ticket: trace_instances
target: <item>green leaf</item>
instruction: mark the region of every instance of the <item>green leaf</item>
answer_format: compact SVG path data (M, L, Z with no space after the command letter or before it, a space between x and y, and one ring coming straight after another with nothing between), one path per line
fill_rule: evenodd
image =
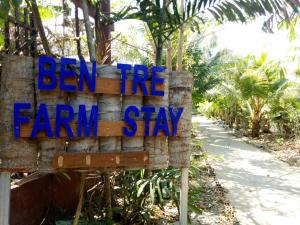
M139 188L137 193L137 197L141 197L140 196L143 192L145 188L149 183L148 179L147 181L144 182Z

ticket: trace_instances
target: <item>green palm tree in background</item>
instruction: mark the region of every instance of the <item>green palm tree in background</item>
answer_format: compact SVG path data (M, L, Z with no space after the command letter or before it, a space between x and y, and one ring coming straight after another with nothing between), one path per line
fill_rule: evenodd
M246 67L242 68L238 68L238 75L236 78L236 87L240 90L241 94L243 100L245 100L250 112L250 118L252 126L252 137L259 137L260 126L262 118L265 108L272 98L272 96L283 90L287 87L287 80L285 77L285 69L275 62L268 60L266 54L262 54L257 60L254 56L250 56L246 58Z
M130 7L130 10L126 10L125 14L123 9L121 13L112 13L113 16L109 18L104 18L109 23L113 23L121 20L130 19L137 19L146 23L148 27L156 48L156 58L155 62L157 65L161 65L163 48L165 43L171 36L175 32L184 24L185 24L197 27L199 23L203 23L207 17L211 17L220 22L229 21L238 21L245 22L258 16L270 14L276 15L284 18L285 13L288 9L292 11L297 11L299 7L298 0L222 0L185 0L183 13L181 14L176 0L137 0L137 7Z

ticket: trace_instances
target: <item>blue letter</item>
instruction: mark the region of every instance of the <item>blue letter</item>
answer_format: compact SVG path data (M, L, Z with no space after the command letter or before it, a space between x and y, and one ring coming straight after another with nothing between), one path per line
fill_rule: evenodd
M126 70L131 70L132 66L128 64L117 64L117 69L120 69L121 71L121 94L125 94L126 90L126 81L127 77L126 74Z
M91 92L95 92L96 82L96 61L93 61L92 66L92 73L90 77L89 73L85 60L80 60L80 71L79 86L79 90L82 91L83 91L84 87L84 79L85 79Z
M156 66L152 67L152 78L151 87L151 91L150 91L152 96L164 96L164 91L160 91L156 90L156 84L163 84L164 82L164 78L162 78L156 77L157 74L155 73L160 72L164 72L165 70L165 68L159 66Z
M176 115L174 114L174 110L171 106L169 109L169 112L171 119L173 129L172 132L172 136L176 136L177 134L177 128L179 120L184 109L181 107L178 108Z
M126 136L131 137L133 137L135 134L137 130L137 126L136 121L129 116L131 112L132 111L137 118L139 115L139 111L137 107L135 106L128 106L125 112L124 119L126 123L130 126L131 126L131 130L126 127L123 127L123 132Z
M166 136L170 136L169 131L168 122L165 110L162 106L159 110L155 125L154 129L153 136L157 136L159 131L160 130L164 131L164 132Z
M74 119L74 113L73 108L69 105L58 104L56 108L56 127L55 129L56 137L60 137L60 130L62 125L63 125L67 133L67 136L71 139L75 138L74 137L72 130L69 123ZM68 117L64 118L62 117L61 112L62 111L68 111Z
M29 123L30 119L27 117L22 117L19 115L20 111L25 109L29 109L31 108L31 104L29 103L15 103L14 106L14 137L16 138L20 138L20 124L23 123Z
M148 94L147 89L145 83L145 82L148 78L148 68L144 65L135 65L134 68L134 73L133 88L132 93L135 94L137 93L137 88L139 83L140 85L143 93L146 97ZM143 71L143 77L139 77L138 71Z
M51 57L47 56L40 56L39 58L39 62L38 81L38 89L41 90L51 90L55 89L57 85L56 70L56 64L55 60ZM48 78L46 83L44 83L45 76L46 77L50 78L50 82L51 80L50 84ZM48 66L50 66L49 70L45 68L46 64Z
M89 137L91 132L92 126L93 128L93 133L94 137L97 137L98 121L98 106L93 105L90 114L90 118L88 123L88 121L86 113L86 106L84 105L79 105L78 123L77 132L78 137L81 137L82 135L82 127L84 127L84 132L86 137Z
M36 138L39 131L45 131L47 135L47 137L53 137L53 135L51 127L48 113L47 106L46 104L40 104L37 114L32 131L31 136L31 138Z
M66 58L61 58L60 78L60 88L61 90L73 92L76 91L76 85L71 85L65 84L65 78L68 77L72 77L76 78L76 75L75 71L72 70L68 70L67 67L69 65L76 65L76 59Z
M151 115L154 111L155 113L155 107L150 106L146 107L148 106L143 106L141 109L142 112L144 112L145 126L145 136L149 136L150 135L149 132L150 134L149 127L150 129L149 122L150 124Z

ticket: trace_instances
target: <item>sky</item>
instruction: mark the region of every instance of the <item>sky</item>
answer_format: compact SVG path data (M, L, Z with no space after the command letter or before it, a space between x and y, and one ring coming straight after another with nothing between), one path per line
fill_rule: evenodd
M266 52L273 58L278 60L285 58L289 54L289 50L291 46L289 39L288 31L276 30L274 34L267 33L262 30L263 19L260 18L248 24L228 23L222 26L222 30L217 33L218 43L221 48L227 48L232 50L235 54L244 56L249 53L255 54L256 55L262 52Z

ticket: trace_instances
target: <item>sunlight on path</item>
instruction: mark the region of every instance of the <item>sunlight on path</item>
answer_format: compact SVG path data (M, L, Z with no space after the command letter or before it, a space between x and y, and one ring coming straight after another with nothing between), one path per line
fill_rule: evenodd
M263 151L243 142L237 138L231 135L222 128L215 125L212 121L200 116L195 116L192 121L200 124L197 126L201 136L197 137L202 140L204 144L204 149L208 151L211 156L210 162L215 169L218 178L222 184L229 192L228 196L230 201L237 211L237 217L242 225L300 225L300 169L288 165L276 159L272 154Z

